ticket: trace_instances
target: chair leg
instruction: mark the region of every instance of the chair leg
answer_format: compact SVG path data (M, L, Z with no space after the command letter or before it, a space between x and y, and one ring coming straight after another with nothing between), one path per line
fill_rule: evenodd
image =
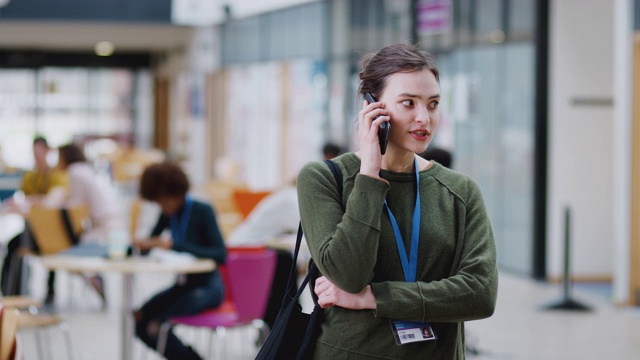
M26 255L22 257L22 267L20 275L21 280L20 290L20 294L23 295L29 295L29 283L28 285L29 276L28 272L30 268L30 263L31 257L27 255Z
M210 334L209 339L209 343L207 357L206 359L212 359L213 350L214 344L214 337L216 341L217 339L215 336L215 331L211 331Z
M42 346L42 336L41 331L40 329L36 329L35 328L34 333L36 339L36 343L38 355L39 360L40 359L45 359L44 352Z
M51 359L52 355L52 349L53 349L50 336L50 332L48 331L44 331L43 333L46 340L47 350L48 348L48 354L47 358ZM43 330L45 330L44 328Z
M59 324L59 328L63 334L65 340L67 352L67 355L70 360L74 360L73 350L70 333L69 327L67 323L66 322L62 322Z
M252 326L254 326L258 331L258 336L256 341L256 345L259 349L264 343L269 335L270 331L270 329L268 325L262 320L261 319L257 319L252 322Z
M168 333L171 329L172 325L170 322L166 322L161 325L158 336L158 341L156 350L160 355L164 355L164 353L166 349L166 345L168 336Z
M222 359L227 359L226 342L226 328L222 326L217 326L219 327L216 327L215 331L219 340L219 358Z
M72 303L74 296L72 295L74 290L74 280L71 273L69 271L65 274L67 278L66 280L67 284L67 306L68 310L73 308L73 303ZM82 299L83 298L85 298L83 293Z

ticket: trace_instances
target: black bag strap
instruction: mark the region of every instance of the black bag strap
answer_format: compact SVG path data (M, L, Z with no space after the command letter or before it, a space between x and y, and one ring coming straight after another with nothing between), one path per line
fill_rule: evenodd
M64 227L70 239L72 244L75 245L79 243L79 235L74 232L69 213L67 209L68 208L61 208L60 211Z
M296 244L293 257L293 262L290 271L287 285L287 289L291 289L296 288L296 277L297 261L303 233L302 227L300 221L297 235ZM296 299L300 297L305 287L310 280L318 277L319 271L313 262L313 260L310 260L308 271L306 276L296 295L292 298L290 293L286 295L291 299ZM343 178L341 170L335 162L331 160L325 160L324 162L329 166L336 181L339 194L342 200L343 188ZM312 296L315 304L317 305L317 297Z
M325 162L329 167L331 170L333 174L337 184L338 190L341 200L342 200L343 190L343 178L342 173L339 167L334 161L330 160L325 160ZM343 208L344 210L344 206L343 204Z

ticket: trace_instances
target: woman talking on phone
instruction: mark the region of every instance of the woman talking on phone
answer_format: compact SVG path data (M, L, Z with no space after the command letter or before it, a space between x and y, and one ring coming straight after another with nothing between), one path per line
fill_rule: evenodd
M360 95L371 94L373 102L363 100L363 106L358 115L359 151L344 154L334 159L343 174L343 192L341 197L333 175L326 164L319 162L308 163L300 172L297 183L301 220L312 257L323 275L316 281L314 290L326 315L315 349L314 359L461 359L465 358L464 321L485 318L492 315L495 307L498 279L494 238L481 193L475 182L469 177L417 156L427 148L438 127L440 94L439 73L432 56L411 45L396 44L364 57L359 90ZM385 121L391 125L385 154L381 155L380 127ZM434 336L426 338L421 334L425 327Z

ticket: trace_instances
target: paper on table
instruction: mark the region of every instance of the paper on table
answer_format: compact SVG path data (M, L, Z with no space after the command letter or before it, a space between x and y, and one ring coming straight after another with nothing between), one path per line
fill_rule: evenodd
M68 255L88 257L97 257L106 258L108 254L108 250L106 245L97 243L80 243L61 252L61 254Z
M197 258L190 253L178 252L172 250L168 250L159 248L152 248L149 252L148 256L153 259L163 262L178 263L190 263L194 262Z

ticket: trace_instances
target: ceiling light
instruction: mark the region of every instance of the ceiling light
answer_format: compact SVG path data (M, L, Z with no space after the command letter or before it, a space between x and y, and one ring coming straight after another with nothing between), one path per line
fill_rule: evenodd
M99 41L95 46L95 53L99 56L111 56L115 50L115 46L111 42L107 41Z

